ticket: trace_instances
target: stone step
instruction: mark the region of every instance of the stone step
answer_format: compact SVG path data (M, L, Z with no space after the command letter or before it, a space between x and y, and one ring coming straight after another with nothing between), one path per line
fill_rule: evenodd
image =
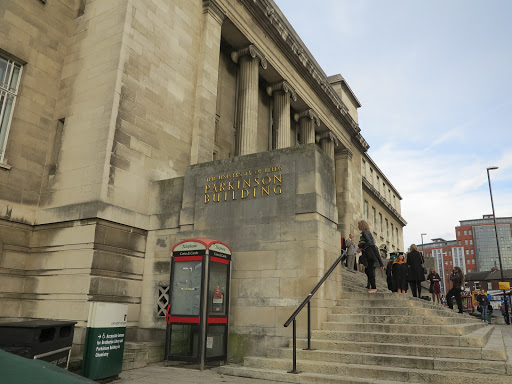
M502 361L506 361L507 357L503 345L498 345L492 349L487 348L489 343L484 347L465 347L445 346L425 344L409 344L387 343L360 342L337 340L323 340L315 339L310 342L313 349L337 351L343 351L360 352L404 356L443 357L447 358L456 356L462 359L481 359ZM297 348L303 349L307 347L307 339L297 339Z
M264 370L256 368L241 366L227 365L219 368L218 372L222 374L234 376L266 380L273 382L283 382L307 384L397 384L401 382L385 380L370 379L342 376L334 376L332 375L304 372L297 374L288 373L287 370L278 370L266 369Z
M354 306L350 307L336 306L332 308L332 314L362 314L375 315L418 316L444 316L471 319L475 319L465 314L459 314L455 311L445 310L441 308L426 308L414 306L390 307L377 306L373 307Z
M365 332L388 333L399 333L419 335L453 335L460 336L468 334L481 328L487 326L483 323L460 324L444 325L433 325L411 324L390 324L368 323L352 323L330 322L324 322L321 327L322 330Z
M334 375L339 376L346 376L355 378L387 380L392 382L413 383L465 384L484 380L487 382L495 384L511 384L511 377L505 374L485 374L470 372L471 373L448 370L433 370L409 368L391 367L384 365L374 365L337 363L321 361L297 360L297 369L300 371L305 371L309 373ZM253 357L247 357L244 364L247 367L258 368L264 370L279 370L286 371L292 369L292 360L288 359Z
M402 356L384 354L344 351L316 350L307 350L297 349L297 359L302 361L306 360L324 362L328 362L348 364L371 365L380 365L392 367L433 370L450 370L505 375L507 371L506 361L500 361L476 359L466 359L454 358L454 356L447 357L429 356L431 357L417 356ZM292 349L277 348L269 350L268 358L287 359L291 361L293 354Z
M352 314L332 314L328 316L328 321L337 322L345 322L349 323L353 322L362 324L363 323L399 324L422 324L441 325L450 324L473 323L480 323L479 321L475 320L468 316L462 318L447 316L406 316L384 315L374 315Z
M312 330L312 339L331 340L339 340L363 342L385 343L406 344L427 344L432 345L461 346L482 347L487 343L494 326L488 325L463 336L445 335L423 335L398 333L376 332L343 331L325 330Z

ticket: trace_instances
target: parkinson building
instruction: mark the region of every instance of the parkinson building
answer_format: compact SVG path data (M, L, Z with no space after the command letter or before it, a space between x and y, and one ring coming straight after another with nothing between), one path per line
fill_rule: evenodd
M224 241L233 251L230 330L231 354L260 353L273 345L284 345L291 333L281 325L339 255L340 237L357 231L357 221L367 219L379 245L385 244L389 250L403 250L401 196L367 153L369 147L358 124L359 101L341 75L327 76L272 0L46 0L0 2L0 308L0 321L47 318L77 320L73 351L76 357L82 353L90 301L104 301L129 304L127 341L138 342L163 341L172 245L187 238L206 237ZM341 273L331 277L314 302L314 324L320 323L341 292Z

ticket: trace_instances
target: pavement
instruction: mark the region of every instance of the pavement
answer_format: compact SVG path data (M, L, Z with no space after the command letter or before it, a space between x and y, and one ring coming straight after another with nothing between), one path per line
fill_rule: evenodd
M170 366L166 367L163 362L145 367L122 372L119 380L114 381L114 384L202 384L206 383L211 384L229 383L236 384L262 384L279 383L276 381L272 381L229 376L218 373L216 368L212 368L201 371L199 369L180 366ZM509 361L512 364L512 326L500 325L494 325L501 329Z

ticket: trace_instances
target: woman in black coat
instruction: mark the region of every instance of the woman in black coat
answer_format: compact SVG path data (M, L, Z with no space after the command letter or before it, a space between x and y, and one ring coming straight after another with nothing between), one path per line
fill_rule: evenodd
M424 264L424 260L422 254L418 250L416 245L412 244L409 249L410 251L407 256L408 274L408 280L414 297L421 297L421 282L425 280L423 262Z
M375 245L374 239L370 231L368 223L363 220L358 222L358 229L361 231L361 235L358 247L362 254L360 258L365 266L365 272L368 278L368 283L369 293L373 293L377 292L375 278L375 269L379 264L383 271L384 267L380 254L380 253Z

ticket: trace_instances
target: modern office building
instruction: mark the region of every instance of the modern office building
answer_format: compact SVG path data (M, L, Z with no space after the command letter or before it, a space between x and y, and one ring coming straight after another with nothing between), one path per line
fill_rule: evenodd
M367 217L379 245L386 244L390 250L403 249L401 195L367 153L369 147L358 124L359 101L342 75L327 76L273 0L26 0L0 1L0 320L47 318L77 320L73 354L79 357L83 349L90 302L94 300L128 304L128 341L141 343L165 339L165 312L168 301L171 248L181 240L200 237L218 239L231 247L233 254L230 305L231 358L240 359L245 354L263 354L272 346L286 344L291 334L282 324L339 255L340 236L357 231L357 221ZM320 324L341 293L341 274L334 274L313 303L313 324Z
M491 215L484 215L482 219L465 220L461 221L459 226L455 227L456 235L456 240L432 239L432 242L424 244L424 249L425 255L435 257L440 270L442 270L445 283L445 287L449 287L449 271L455 266L460 266L465 273L485 272L500 267L499 262L493 216ZM496 218L503 269L512 269L512 227L512 217Z
M471 266L476 263L477 271L489 271L495 267L500 268L499 262L497 244L493 216L491 215L485 215L480 219L464 220L460 222L460 226L456 227L457 242L462 246L464 246L466 261ZM503 265L503 269L512 269L512 217L506 217L504 218L496 218L497 230L501 256Z

